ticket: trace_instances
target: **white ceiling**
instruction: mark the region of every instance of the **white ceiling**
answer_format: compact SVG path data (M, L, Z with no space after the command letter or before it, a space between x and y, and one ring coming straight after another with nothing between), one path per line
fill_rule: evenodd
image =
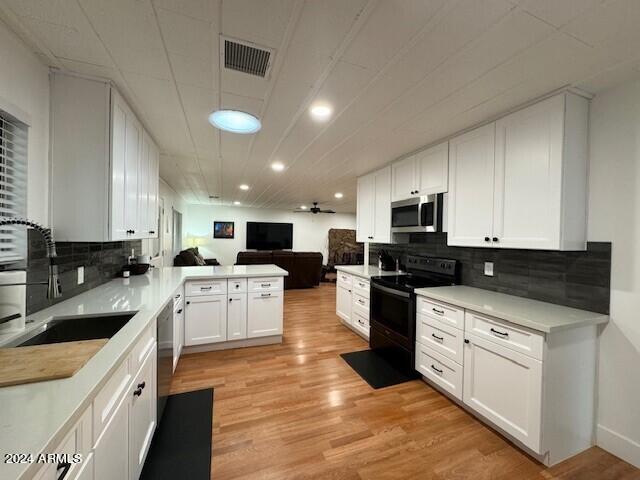
M189 202L200 203L241 201L243 205L274 208L290 208L315 201L339 211L355 211L356 176L562 86L573 85L594 93L632 77L640 77L640 0L91 0L0 0L1 17L52 67L114 80L162 149L161 176ZM275 50L274 65L265 79L219 68L219 35L246 40ZM256 135L246 136L221 133L206 123L209 112L221 107L244 110L260 116L264 128ZM308 114L309 103L319 100L333 104L334 114L328 123L315 123ZM276 159L288 166L284 172L274 173L269 166ZM252 186L247 193L237 188L242 182ZM342 201L332 198L336 190L345 193ZM209 200L209 195L220 195L219 201Z

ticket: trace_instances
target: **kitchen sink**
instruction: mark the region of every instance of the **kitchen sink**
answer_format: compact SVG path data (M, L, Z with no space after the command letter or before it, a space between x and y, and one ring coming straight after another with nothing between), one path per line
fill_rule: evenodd
M116 334L137 312L129 312L121 314L81 316L54 319L12 342L9 346L19 347L77 341L110 338Z

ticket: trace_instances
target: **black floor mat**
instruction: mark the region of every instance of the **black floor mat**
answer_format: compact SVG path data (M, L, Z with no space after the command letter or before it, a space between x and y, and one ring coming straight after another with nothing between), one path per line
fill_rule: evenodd
M140 479L145 480L177 480L181 479L198 480L209 480L211 467L213 399L213 389L206 389L174 395L168 397L163 416L155 433Z
M359 351L342 354L340 355L349 365L358 374L374 389L382 388L414 380L417 376L407 374L398 370L380 355L372 350Z

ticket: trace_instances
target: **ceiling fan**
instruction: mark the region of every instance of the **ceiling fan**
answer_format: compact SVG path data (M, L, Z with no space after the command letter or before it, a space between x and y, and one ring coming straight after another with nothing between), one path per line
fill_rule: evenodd
M337 213L333 210L324 210L318 207L318 202L313 202L313 207L309 208L308 210L306 209L297 209L293 211L296 213L309 213L316 214L323 213L332 214Z

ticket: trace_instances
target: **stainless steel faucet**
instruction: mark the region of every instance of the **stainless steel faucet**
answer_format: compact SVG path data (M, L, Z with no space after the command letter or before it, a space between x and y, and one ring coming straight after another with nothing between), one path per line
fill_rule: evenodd
M8 225L24 225L37 231L41 234L45 241L47 249L47 258L49 258L49 272L47 294L48 299L60 298L62 294L61 286L58 274L58 268L56 261L57 256L55 243L50 229L27 219L18 217L0 217L0 227ZM30 285L27 283L23 284L7 284L4 286L11 285Z

